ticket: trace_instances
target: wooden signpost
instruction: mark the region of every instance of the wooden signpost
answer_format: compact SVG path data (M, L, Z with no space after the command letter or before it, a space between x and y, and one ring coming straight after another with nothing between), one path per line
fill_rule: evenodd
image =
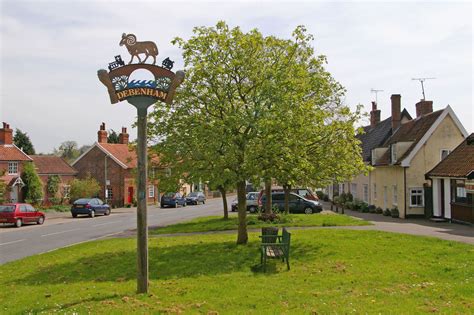
M132 56L128 66L123 62L120 55L116 56L114 61L109 64L109 71L102 69L98 71L98 78L106 87L109 94L110 102L114 104L124 100L136 107L138 116L137 127L137 154L138 158L137 203L137 293L148 293L148 234L146 193L147 173L147 113L148 107L160 101L171 104L176 89L184 80L184 71L171 72L173 62L167 57L163 62L161 67L155 65L158 54L158 49L155 43L150 41L138 42L135 35L123 33L120 46L124 45ZM133 73L138 70L146 70L150 72L153 78L148 80L136 80L130 79ZM153 64L144 64L150 55L153 59ZM135 56L140 63L131 64ZM146 59L142 61L140 55L144 55Z

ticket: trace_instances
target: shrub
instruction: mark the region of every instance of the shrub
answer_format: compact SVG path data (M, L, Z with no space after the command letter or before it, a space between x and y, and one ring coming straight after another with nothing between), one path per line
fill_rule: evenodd
M348 201L347 198L347 196L345 192L343 192L339 195L339 199L341 204L345 204L346 201Z
M354 199L352 194L351 193L347 193L346 196L346 198L347 200L352 202L353 200Z
M53 205L60 205L61 203L61 198L53 197L52 197L48 199L51 203Z
M341 202L340 196L334 196L333 201L333 203L338 205L342 203Z
M344 205L345 208L348 209L353 209L354 204L352 204L354 203L350 201L346 201Z
M391 210L391 216L394 218L398 218L399 216L399 211L397 207L393 207Z
M33 163L26 163L24 167L23 172L21 176L22 179L25 184L24 191L25 189L25 199L29 201L29 203L38 204L43 197L43 190L41 181L36 171L35 167Z
M376 208L375 205L370 205L369 204L368 209L370 213L375 213L376 212Z
M379 214L383 214L383 209L381 207L378 207L375 209L375 213Z
M48 176L47 185L47 191L49 198L50 202L54 204L59 204L60 200L58 202L56 196L59 189L59 185L61 181L59 175L50 175L52 176Z
M324 192L319 190L315 192L317 193L316 194L319 199L323 199L324 195Z
M274 213L262 213L258 216L258 220L260 220L266 222L270 222L279 221L280 217L278 214Z
M391 213L390 208L389 210L388 208L384 210L383 213L384 216L391 216Z
M70 188L70 200L74 201L81 198L88 198L96 196L100 190L100 186L98 182L93 178L89 176L82 180L78 179L74 179L71 183Z
M323 197L323 201L328 202L329 200L329 196L326 194L324 194Z
M370 210L368 205L367 203L363 203L361 206L360 211L364 213L370 212L368 211Z

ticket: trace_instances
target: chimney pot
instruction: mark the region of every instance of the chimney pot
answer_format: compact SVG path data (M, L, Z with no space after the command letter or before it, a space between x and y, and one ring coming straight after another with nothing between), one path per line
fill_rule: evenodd
M122 127L122 131L119 136L119 143L124 144L128 144L129 142L129 136L127 132L127 128L126 127Z
M373 101L372 104L372 110L370 113L370 125L372 128L376 126L380 121L380 117L381 111L379 110L377 110L377 103Z
M400 126L401 122L401 95L399 94L392 94L391 97L391 108L392 114L391 118L392 128L392 133Z
M107 143L107 137L108 135L106 130L105 129L105 124L103 121L98 132L98 142L101 143Z
M420 100L415 106L416 106L416 112L417 118L428 114L433 112L433 101Z
M13 131L7 123L3 122L3 127L4 128L0 129L0 144L9 145L13 144Z

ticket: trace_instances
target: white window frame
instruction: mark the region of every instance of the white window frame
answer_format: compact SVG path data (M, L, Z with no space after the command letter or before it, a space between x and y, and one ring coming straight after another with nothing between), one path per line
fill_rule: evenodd
M70 185L65 185L61 188L63 189L62 195L63 193L63 198L67 199L70 198Z
M368 184L364 184L363 187L363 201L367 203L368 203L369 195L369 189Z
M398 194L397 185L393 185L392 188L392 204L396 206L398 205Z
M351 183L351 193L353 197L353 198L357 198L357 184L355 183Z
M153 185L149 185L148 188L148 197L150 198L154 198L155 196L155 190Z
M9 161L8 164L8 175L17 175L18 173L18 162L13 162Z
M107 187L106 190L106 199L109 200L113 199L113 188L111 187Z
M447 149L441 149L440 152L440 161L444 160L443 159L443 152L447 152L445 159L451 152L451 150Z
M409 189L409 206L412 207L424 207L424 191L423 187L412 187L410 188ZM414 196L421 196L421 204L413 204L412 201L412 197ZM421 193L419 192L421 189ZM416 193L413 192L416 191Z
M383 196L384 208L387 208L388 206L388 191L387 186L384 186L383 192Z

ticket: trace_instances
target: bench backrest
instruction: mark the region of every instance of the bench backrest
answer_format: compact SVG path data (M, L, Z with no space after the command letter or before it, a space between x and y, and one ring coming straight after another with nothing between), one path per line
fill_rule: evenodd
M283 228L282 237L282 243L287 244L289 248L291 236L291 232L290 234L286 229L287 228Z

